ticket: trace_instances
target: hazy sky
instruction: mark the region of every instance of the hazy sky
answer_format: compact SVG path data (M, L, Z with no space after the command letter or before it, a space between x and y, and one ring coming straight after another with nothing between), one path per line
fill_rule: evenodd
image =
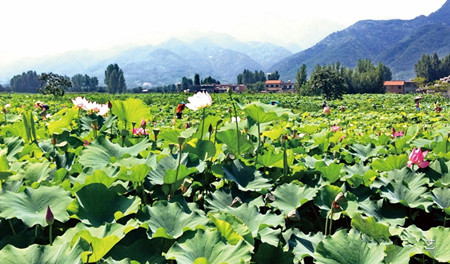
M229 0L225 1L207 0L120 0L5 0L0 2L0 65L28 56L39 56L84 48L95 49L111 48L118 45L139 44L157 44L171 37L180 37L192 31L227 33L242 41L267 41L280 45L288 46L292 44L304 48L311 46L333 32L343 29L359 20L368 19L411 19L420 15L427 15L437 10L444 4L446 0L380 0L376 1L354 0L276 0Z

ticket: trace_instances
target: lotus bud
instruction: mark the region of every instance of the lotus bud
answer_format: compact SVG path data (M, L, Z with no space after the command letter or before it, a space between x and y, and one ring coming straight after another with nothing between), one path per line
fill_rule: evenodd
M181 147L185 141L187 139L185 138L180 136L180 137L177 138L178 143L180 147L181 149Z
M275 197L274 195L270 193L266 193L265 197L264 198L264 202L266 203L270 203L275 201Z
M191 127L189 123L186 123L186 129L190 128Z
M291 221L298 221L300 220L300 216L297 210L295 209L291 211L290 211L287 216L286 218Z
M213 128L211 124L210 123L208 130L209 133L211 134L213 130Z
M237 207L239 206L243 203L242 201L239 197L235 197L232 202L230 206L232 207L236 207L235 206Z
M112 104L110 100L109 99L107 105L109 109L112 109Z
M146 128L146 122L144 118L141 120L140 126L144 129Z
M325 115L329 115L330 113L330 108L327 106L323 108L323 114Z
M52 225L54 222L54 216L49 206L48 205L45 218L48 225Z

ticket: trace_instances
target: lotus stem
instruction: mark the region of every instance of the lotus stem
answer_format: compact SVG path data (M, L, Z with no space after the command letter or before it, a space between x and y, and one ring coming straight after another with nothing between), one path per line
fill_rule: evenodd
M38 231L38 227L39 226L35 225L35 239L37 239Z
M11 221L11 219L8 219L8 222L14 236L16 235L16 233Z
M53 227L52 223L50 226L49 224L49 237L50 247L52 244L52 225Z
M324 232L325 234L323 235L327 236L328 222L328 215L326 218Z
M232 105L233 107L235 120L236 124L235 123L236 127L236 131L237 147L238 155L240 155L240 149L239 134L239 130L237 116L237 112L235 104L231 94L231 91L229 94L230 98L232 101Z
M205 110L207 109L203 108L202 119L201 130L200 141L203 137L204 128L205 114Z

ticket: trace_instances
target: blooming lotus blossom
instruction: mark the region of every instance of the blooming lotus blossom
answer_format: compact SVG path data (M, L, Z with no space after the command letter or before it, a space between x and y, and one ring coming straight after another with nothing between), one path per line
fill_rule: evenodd
M148 133L141 127L137 127L139 128L135 128L132 130L132 134L135 136L139 136L148 135Z
M101 104L99 108L99 110L97 114L101 116L105 116L109 111L109 108L107 104Z
M430 162L424 160L425 157L428 152L428 151L421 152L421 148L416 149L415 147L410 154L409 157L409 161L407 162L407 166L410 167L414 164L419 166L421 168L425 168L429 166Z
M192 110L196 111L204 108L208 106L212 105L212 99L208 92L199 92L194 95L188 98L189 103L186 104L186 107L190 108Z
M11 107L12 106L8 103L6 104L5 104L4 108L6 109Z
M84 110L86 110L87 106L89 102L86 98L82 97L76 97L76 98L71 100L75 106Z
M399 132L395 132L393 135L393 138L400 137L401 137L405 134L401 131L397 131Z
M335 132L339 131L340 129L341 128L337 125L333 125L331 128L332 131Z
M330 113L330 108L327 106L323 108L323 114L325 115L329 115Z

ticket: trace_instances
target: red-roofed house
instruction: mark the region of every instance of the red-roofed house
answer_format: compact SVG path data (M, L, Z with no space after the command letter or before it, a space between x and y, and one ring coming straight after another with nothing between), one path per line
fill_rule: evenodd
M396 80L394 81L385 81L384 84L385 92L388 93L400 94L413 93L416 91L417 87L415 83L407 81Z
M281 80L267 80L265 83L265 90L268 92L282 92L282 88L283 88Z

